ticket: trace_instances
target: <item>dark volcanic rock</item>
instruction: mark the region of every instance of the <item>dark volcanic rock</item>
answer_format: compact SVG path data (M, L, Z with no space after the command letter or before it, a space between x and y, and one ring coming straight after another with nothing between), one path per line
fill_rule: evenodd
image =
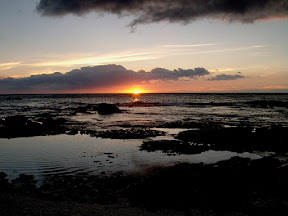
M95 111L99 111L97 112L102 115L106 115L115 113L119 113L122 111L114 104L101 103L99 104L81 104L81 106L74 107L70 107L63 109L70 113L70 115L75 115L78 113L83 113L88 114Z
M74 129L66 133L68 135L74 135L78 134L78 129Z
M72 114L72 116L77 114L78 113L83 113L87 114L91 112L99 110L98 109L98 105L96 104L81 104L80 106L76 106L65 108L64 110L68 111L71 116Z
M3 172L0 172L0 193L5 192L10 190L10 184L7 178L7 174Z
M235 211L245 215L288 215L287 200L288 186L287 188L288 174L287 169L282 167L288 162L283 162L277 159L269 157L253 160L245 158L234 157L229 160L219 162L215 164L179 164L165 168L157 167L141 175L132 175L134 174L123 175L120 173L108 176L104 174L96 176L87 174L62 176L58 175L50 176L45 177L43 184L40 188L36 188L33 176L23 175L9 183L4 173L0 173L0 186L4 185L9 190L1 191L0 198L4 200L17 193L18 198L21 194L29 195L38 199L36 200L50 200L56 203L60 202L89 203L97 203L106 204L115 203L121 198L128 199L130 204L147 208L152 211L165 208L170 209L176 208L181 210L188 209L197 209L219 211L219 215L232 215L231 212ZM2 206L4 209L8 207L1 205L0 201L0 213Z
M44 126L41 123L32 121L27 117L23 116L9 116L5 118L4 126L3 124L1 128L0 126L0 137L4 138L21 137L30 136L34 136L42 134L44 130Z
M161 103L155 102L155 103L140 101L134 101L136 102L128 103L122 103L121 106L134 107L148 107L163 106L170 106L167 104Z
M25 193L29 192L33 192L36 191L36 185L37 181L35 180L33 175L20 174L19 177L13 180L12 179L12 184L11 184L14 190L17 190L15 191Z
M216 150L228 150L236 152L240 152L267 151L271 151L279 153L283 153L288 152L287 137L288 132L288 128L276 125L268 128L259 128L255 129L248 127L221 128L196 130L191 130L180 132L176 137L176 138L186 142L193 142L207 144L211 144L211 149Z
M105 172L102 172L103 176L91 176L86 174L74 176L64 176L56 175L45 178L43 185L38 190L41 197L43 197L54 200L59 201L70 200L80 202L85 202L92 203L90 202L104 203L106 204L115 202L120 190L122 190L128 185L134 182L138 178L130 176L124 176L120 174L116 174L109 177L105 176Z
M262 100L257 100L255 101L251 101L246 103L250 105L253 107L269 108L278 107L283 107L288 108L288 102L280 101L271 100L269 101L265 100L261 101Z
M126 130L122 129L121 130L117 130L97 131L91 131L93 130L81 131L82 135L83 133L88 134L93 137L97 137L115 139L138 139L152 137L160 136L165 135L165 132L160 131L156 130L142 129L128 129Z
M28 118L28 117L20 115L17 115L13 116L9 116L5 118L5 122L4 124L8 127L18 127L26 125L30 122Z
M98 109L98 113L102 115L112 114L115 113L119 113L121 112L119 108L114 104L101 103L100 105L99 103Z
M197 128L207 130L211 130L216 129L223 128L223 125L219 123L213 122L201 121L195 122L197 121L188 121L190 120L184 121L183 120L179 121L167 122L166 123L159 125L156 127L165 128Z
M138 205L143 205L149 208L165 208L170 207L185 208L189 207L196 208L216 209L225 211L241 209L250 215L256 215L264 210L274 212L283 212L288 213L287 209L284 204L286 203L288 189L285 182L288 180L288 174L283 170L281 171L276 164L270 166L265 170L267 158L261 159L254 161L260 165L257 168L251 165L252 161L249 159L236 157L229 160L210 165L198 164L181 164L168 168L163 168L152 174L142 181L128 187L126 191L128 197ZM255 203L253 211L251 205L251 200L260 199L268 203L272 200L276 200L277 205L270 205L265 209Z
M159 150L170 155L171 154L175 153L180 154L197 154L210 149L210 145L205 144L201 144L185 142L177 140L156 140L154 141L144 141L140 148L140 150L144 150L150 152L157 151Z
M64 118L52 118L49 114L44 117L36 117L33 119L31 119L25 116L21 116L17 115L15 116L10 116L6 117L4 123L0 128L0 137L3 138L26 137L32 136L53 135L65 133L66 128L64 125L66 121Z

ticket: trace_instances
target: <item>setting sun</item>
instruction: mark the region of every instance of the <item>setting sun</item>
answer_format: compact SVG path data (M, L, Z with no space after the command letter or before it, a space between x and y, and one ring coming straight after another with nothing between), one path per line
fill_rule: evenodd
M126 93L137 95L140 94L148 93L149 91L145 89L140 86L141 87L137 86L132 86L134 87L127 88L122 90L121 92Z
M133 94L138 94L143 93L139 90L135 90L134 89Z

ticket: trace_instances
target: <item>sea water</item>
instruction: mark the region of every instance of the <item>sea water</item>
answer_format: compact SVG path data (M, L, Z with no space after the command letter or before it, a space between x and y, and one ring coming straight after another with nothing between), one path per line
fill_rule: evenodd
M40 180L48 175L59 174L71 174L88 173L99 174L103 173L108 174L115 172L142 172L154 166L169 166L180 162L199 163L213 163L236 156L255 158L262 157L259 153L238 153L226 151L208 151L192 155L170 155L160 152L152 152L140 151L139 148L143 141L149 139L174 139L174 135L188 128L164 128L160 126L166 123L181 122L213 122L220 123L228 127L248 124L258 127L269 126L277 124L287 127L288 123L288 94L144 94L140 95L126 94L64 94L60 95L0 95L0 121L11 115L24 115L30 117L45 113L51 113L69 120L83 124L83 127L95 130L104 130L147 127L166 132L165 136L143 139L104 139L77 134L72 136L64 134L51 136L22 137L8 139L0 138L0 171L6 172L10 178L16 178L20 173L33 174ZM121 109L121 113L117 113L110 115L99 115L97 111L81 112L71 115L70 109L88 105L95 105L100 103L106 103L115 104ZM139 99L138 103L133 103L135 97Z

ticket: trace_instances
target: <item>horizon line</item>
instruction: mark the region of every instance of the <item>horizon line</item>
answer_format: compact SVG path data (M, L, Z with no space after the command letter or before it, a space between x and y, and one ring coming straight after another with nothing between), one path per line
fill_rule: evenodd
M250 92L245 91L241 92L239 91L238 93L237 91L233 92L192 92L154 92L138 93L138 95L151 94L288 94L288 89L287 92L264 92L260 91ZM0 95L87 95L106 94L119 94L117 95L124 94L135 95L135 93L128 92L116 93L104 93L98 92L100 93L0 93Z

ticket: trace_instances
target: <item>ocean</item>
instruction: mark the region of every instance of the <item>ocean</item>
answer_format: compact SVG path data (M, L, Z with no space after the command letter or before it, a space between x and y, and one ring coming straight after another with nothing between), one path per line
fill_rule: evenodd
M7 173L10 179L16 178L20 173L33 174L39 180L51 175L71 175L84 173L101 174L107 175L117 172L143 172L155 166L168 166L180 163L214 163L221 160L226 160L234 156L247 157L254 159L275 153L269 149L239 152L228 149L206 149L199 152L191 153L155 150L149 151L141 149L142 142L153 141L176 141L178 134L184 131L202 131L203 125L211 127L215 125L228 128L248 127L252 129L277 127L288 128L288 94L181 94L170 94L54 94L32 95L0 95L0 171ZM102 103L113 104L121 111L110 114L99 114L98 107ZM25 117L22 123L9 123L8 118L12 116L20 116ZM35 132L39 129L39 133Z

